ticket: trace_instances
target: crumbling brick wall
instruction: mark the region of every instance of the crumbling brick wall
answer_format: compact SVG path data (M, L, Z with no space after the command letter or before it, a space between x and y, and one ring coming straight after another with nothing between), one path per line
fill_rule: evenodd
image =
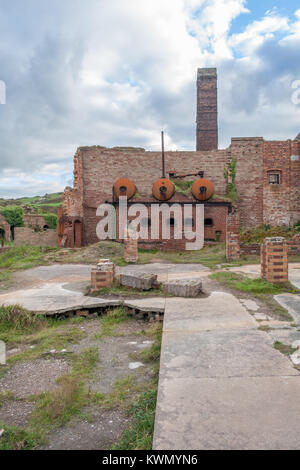
M238 196L237 206L240 214L241 225L247 227L253 227L263 224L263 171L264 143L263 138L256 137L254 138L233 138L231 144L231 159L236 161L236 177L235 184Z
M238 212L234 210L230 215L229 213L227 217L226 234L226 259L231 260L240 259L240 216Z
M154 182L161 177L161 152L147 152L142 149L127 149L123 150L113 149L107 149L100 147L79 148L78 154L82 160L83 214L84 233L83 244L97 243L96 226L99 220L96 216L97 207L106 201L112 201L112 188L115 181L121 177L128 177L136 184L138 192L142 197L141 199L150 201L152 197L152 187ZM200 170L205 172L205 177L213 181L215 186L215 192L220 195L225 195L227 191L227 186L224 176L224 166L227 160L227 150L207 152L166 152L166 165L167 171L175 170L182 175Z
M4 241L10 241L11 239L11 228L9 224L7 222L4 216L0 214L0 229L4 232L3 235Z
M224 197L228 191L228 183L223 170L228 167L228 162L236 161L236 172L235 185L238 196L236 203L239 212L242 227L253 227L266 223L277 225L297 222L300 218L300 141L266 142L260 137L254 138L233 138L230 147L224 150L193 152L182 151L166 152L166 166L167 172L175 171L179 174L195 173L200 170L204 171L204 176L214 183L216 194ZM67 228L72 235L71 247L74 241L75 223L82 223L82 241L84 245L97 242L96 229L99 218L95 215L99 205L113 200L112 189L114 182L121 177L129 177L135 184L141 201L153 202L152 185L161 175L161 153L132 148L116 148L110 149L96 146L79 148L74 158L74 188L66 188L63 199L63 215L72 227ZM216 239L216 232L221 231L220 240L224 240L225 212L218 215L218 209L205 204L205 218L215 218L222 227L205 228L205 239ZM275 188L268 184L268 171L275 166L282 172L282 184ZM178 202L178 192L171 202ZM194 180L195 176L187 179Z
M46 226L47 226L47 222L45 221L44 217L39 215L33 214L24 214L24 225L28 227L38 227L42 228Z
M28 227L15 227L14 232L15 237L14 242L16 246L22 245L45 246L57 246L58 242L57 231L52 229L49 229L45 231L40 232L36 232L32 229Z
M289 141L270 141L264 142L264 168L263 181L264 185L263 196L263 205L264 223L272 225L287 225L295 223L300 219L300 155L298 142ZM275 173L280 174L280 184L269 184L269 173Z

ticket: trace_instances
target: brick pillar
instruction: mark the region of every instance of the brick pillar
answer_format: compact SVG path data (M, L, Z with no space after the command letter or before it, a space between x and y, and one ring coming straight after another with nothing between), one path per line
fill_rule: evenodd
M197 84L197 120L196 151L208 151L218 149L218 116L217 93L217 70L214 68L203 68L198 69Z
M261 247L261 278L271 283L284 283L288 281L288 246L285 238L281 237L272 237L270 238L265 238L263 243Z
M136 232L129 230L125 229L124 246L124 261L134 263L138 261L138 240Z
M111 262L107 259L101 259L96 266L93 267L91 273L91 292L97 291L103 288L110 288L112 287L115 275L115 264Z
M238 259L240 258L240 217L238 212L233 212L230 214L228 214L226 221L226 258L228 261Z

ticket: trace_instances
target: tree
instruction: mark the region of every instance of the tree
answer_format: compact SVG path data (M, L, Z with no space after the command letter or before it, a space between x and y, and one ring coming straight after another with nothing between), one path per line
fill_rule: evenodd
M16 206L10 205L12 206L7 206L1 209L1 213L4 217L9 225L11 226L11 230L13 239L14 239L14 227L19 227L23 225L24 221L24 212L21 206Z

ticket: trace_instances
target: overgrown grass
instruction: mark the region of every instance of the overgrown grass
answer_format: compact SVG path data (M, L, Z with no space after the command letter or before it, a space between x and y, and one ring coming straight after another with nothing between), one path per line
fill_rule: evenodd
M145 386L137 383L136 378L132 376L128 376L120 379L115 382L113 389L109 394L95 393L92 397L92 402L108 410L122 407L126 409L144 390Z
M288 356L294 353L297 349L298 348L293 348L289 345L287 345L281 342L277 341L273 345L275 349L279 351L283 354Z
M241 242L246 244L250 244L254 243L261 244L264 240L264 238L269 237L279 237L277 236L283 237L287 239L291 239L294 235L300 231L300 226L281 226L259 225L261 226L254 227L250 229L245 228L241 230Z
M112 450L152 450L152 445L154 428L155 414L157 398L157 392L159 372L159 367L161 346L162 326L155 326L152 331L151 335L154 337L155 341L151 348L145 350L140 353L139 358L146 362L150 362L153 364L154 378L147 390L139 396L137 400L134 400L128 410L128 412L131 418L129 426L125 432L120 437L116 443L112 448Z
M132 416L130 426L122 435L116 444L112 448L112 450L151 450L152 446L154 427L154 422L157 397L157 388L152 388L143 394L130 408L129 412Z
M50 256L48 255L55 254L58 250L58 248L52 247L46 247L23 245L21 246L14 246L0 255L0 281L5 281L9 279L13 271L20 270L28 269L40 265L49 264L49 260L44 259Z
M162 327L155 327L157 328L153 331L152 335L155 341L154 342L151 347L137 353L133 353L131 356L133 359L148 363L150 362L159 363L160 359L161 346L162 332Z
M116 335L116 330L119 325L124 322L129 320L130 318L123 307L119 307L109 312L101 318L100 323L101 321L101 332L94 335L95 339L101 339L107 337Z
M171 180L174 185L175 189L175 193L176 192L183 194L187 196L192 196L191 189L192 191L192 186L194 182L195 181L189 181L177 179L173 179Z
M9 358L6 362L10 365L18 361L34 359L38 357L44 352L49 351L53 349L57 350L64 349L67 345L79 342L84 337L84 332L75 325L82 319L59 320L49 319L30 312L18 306L10 306L8 307L0 307L0 339L8 344L16 346L21 345L31 345L32 347ZM71 326L67 328L61 328L66 324Z
M99 359L98 347L90 348L77 354L67 356L72 365L72 370L57 380L57 387L53 390L30 398L36 405L26 430L1 425L6 430L0 441L0 450L7 449L11 450L32 449L47 443L47 437L51 430L65 425L75 416L84 416L84 410L86 406L98 406L106 410L115 409L127 410L130 424L127 430L116 444L116 448L141 449L150 449L152 443L159 365L161 337L162 329L160 324L155 324L140 331L140 335L154 338L155 342L150 348L142 352L144 362L153 365L153 379L149 382L140 381L134 376L123 377L115 383L112 392L107 394L91 393L87 383ZM24 311L25 319L29 315L29 323L16 328L13 321L8 321L9 331L14 333L19 341L29 341L31 345L36 341L35 355L39 355L47 344L46 350L57 349L65 345L66 335L70 335L69 340L78 340L78 335L84 334L79 328L74 338L70 328L60 328L72 322L71 320L46 320L45 325L32 325L29 312ZM101 337L109 336L117 333L118 326L129 318L123 308L117 308L101 318L102 328ZM0 407L2 401L15 400L14 395L9 394L0 394ZM5 314L5 322L8 320Z
M78 415L83 407L88 403L89 397L89 392L85 386L85 381L90 375L98 360L98 352L97 348L90 348L73 357L73 367L71 373L63 376L58 379L58 386L54 391L41 394L38 398L37 403L30 422L29 429L45 438L47 432L56 427L60 427L68 422L73 416Z
M0 408L1 408L4 402L10 400L14 400L16 399L13 393L9 391L5 392L0 392Z
M3 425L4 433L0 440L0 451L9 450L30 450L37 446L41 442L40 437L36 432L29 431L12 426Z
M148 291L142 291L138 289L132 288L127 288L121 285L120 286L116 281L111 288L103 288L91 293L88 289L87 295L97 297L97 296L110 295L121 297L136 296L142 297L153 296L165 296L163 288L157 289L152 289Z
M255 294L259 294L259 293L276 295L282 293L300 293L300 290L295 288L289 282L282 284L272 284L262 279L258 278L254 279L241 275L229 272L216 272L218 273L211 274L210 277L227 286L233 288L242 292L246 292Z
M59 378L57 382L59 386L52 391L31 398L36 404L28 426L25 430L14 427L4 426L4 434L0 441L0 450L29 450L34 448L47 442L47 434L54 428L60 427L69 422L72 417L80 414L81 410L90 400L89 392L85 386L85 381L90 375L98 360L98 352L97 348L90 348L73 357L73 367L71 372Z
M48 325L47 320L42 316L34 314L25 309L18 305L13 305L5 307L4 306L0 307L0 334L6 331L14 330L16 332L23 333L30 333Z

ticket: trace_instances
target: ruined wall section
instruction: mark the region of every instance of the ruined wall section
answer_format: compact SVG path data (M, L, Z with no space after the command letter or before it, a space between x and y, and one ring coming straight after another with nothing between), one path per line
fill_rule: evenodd
M57 231L53 229L48 229L47 231L39 232L34 231L31 227L15 227L14 232L14 244L17 246L22 245L26 245L52 247L56 247L58 244Z
M290 179L290 213L291 223L295 223L300 221L300 141L296 140L291 142L291 151L290 164L291 168Z
M256 137L252 138L233 138L231 144L230 149L231 153L230 157L231 161L236 159L236 175L235 184L238 195L238 200L236 204L239 210L241 226L246 227L254 227L263 223L263 169L264 147L264 141L262 137Z
M152 185L161 175L161 152L149 152L142 149L106 149L99 147L81 148L83 183L83 199L84 245L97 242L96 227L99 219L96 218L96 210L98 206L106 201L112 201L112 188L115 181L121 177L128 177L136 184L140 199L148 200L152 194ZM209 152L166 152L166 172L175 171L179 174L193 173L199 170L204 171L206 177L214 182L216 194L225 196L227 192L227 184L224 177L224 166L227 161L228 155L228 150L216 150Z
M73 188L69 187L66 187L63 196L63 205L62 203L64 217L65 216L75 219L76 218L82 219L83 215L83 181L82 158L81 149L79 148L76 153L74 157L74 172L73 170L74 178L74 183Z
M300 173L299 146L298 142L289 141L269 141L264 143L264 174L263 178L264 184L264 223L272 225L288 225L296 223L300 218ZM269 184L269 173L278 173L280 176L280 184Z

